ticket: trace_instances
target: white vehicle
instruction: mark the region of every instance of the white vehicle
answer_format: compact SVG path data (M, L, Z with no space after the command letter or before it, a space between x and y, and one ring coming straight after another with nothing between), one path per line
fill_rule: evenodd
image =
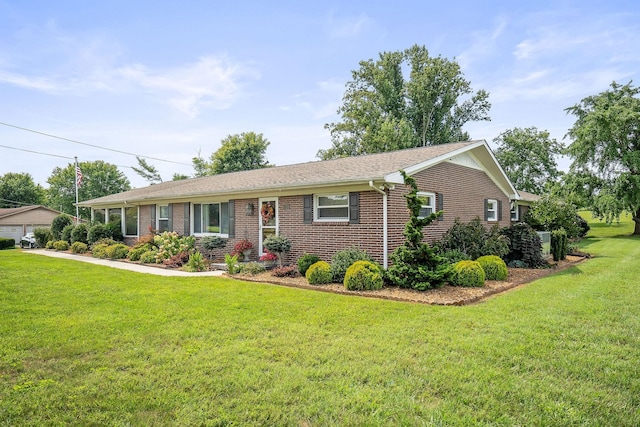
M36 248L37 246L37 242L35 238L34 233L27 233L26 235L21 238L20 244L21 248Z

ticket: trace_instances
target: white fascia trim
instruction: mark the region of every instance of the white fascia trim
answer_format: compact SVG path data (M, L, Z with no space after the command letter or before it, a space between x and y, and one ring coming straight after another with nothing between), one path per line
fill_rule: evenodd
M471 150L483 145L489 149L485 140L479 140L479 141L459 149L411 166L404 169L407 175L412 175L423 170L442 162L452 157ZM389 183L401 184L405 183L399 170L389 174L384 177L384 180Z

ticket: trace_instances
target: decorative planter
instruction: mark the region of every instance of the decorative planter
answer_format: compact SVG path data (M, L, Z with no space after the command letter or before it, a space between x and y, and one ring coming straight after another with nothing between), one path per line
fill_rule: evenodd
M247 262L251 259L249 259L251 253L251 249L249 249L242 252L244 259L243 257L243 262Z

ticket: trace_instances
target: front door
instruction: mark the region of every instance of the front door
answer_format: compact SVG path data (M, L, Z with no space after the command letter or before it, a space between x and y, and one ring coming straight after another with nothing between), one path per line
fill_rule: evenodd
M259 200L260 204L259 214L260 228L260 254L264 253L263 242L267 237L279 234L278 233L278 198L264 198Z

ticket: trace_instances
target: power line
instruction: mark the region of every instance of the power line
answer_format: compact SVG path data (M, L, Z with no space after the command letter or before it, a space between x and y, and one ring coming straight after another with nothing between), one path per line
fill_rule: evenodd
M43 155L55 157L66 159L75 160L75 158L71 157L53 154L41 152L20 148L8 146L0 144L0 147L22 151L40 155ZM131 166L119 165L114 165L120 167L133 169L133 167Z
M128 152L104 147L75 140L46 133L2 122L0 122L0 125L2 125L14 128L33 133L45 136L70 142L91 147L105 150L133 156L145 158L153 160L176 164L188 166L193 166L190 164L157 158Z

